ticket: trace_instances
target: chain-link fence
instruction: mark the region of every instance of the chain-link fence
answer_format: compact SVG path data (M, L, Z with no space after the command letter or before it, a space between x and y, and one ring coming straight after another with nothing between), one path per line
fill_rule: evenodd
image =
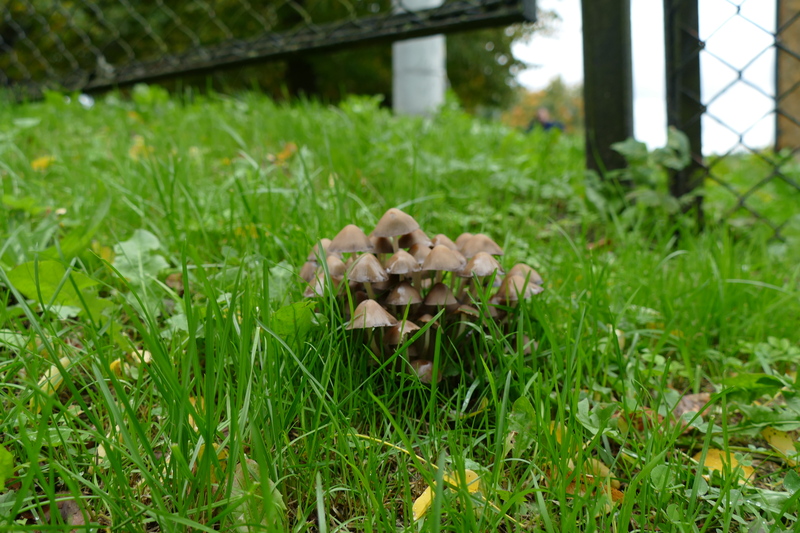
M7 0L0 3L0 86L10 86L29 92L51 87L69 90L90 91L249 64L307 52L332 50L353 45L410 38L451 31L503 25L535 19L535 0L444 0L436 7L418 10L419 0L188 0L184 2L152 0Z
M665 0L668 122L688 135L692 152L692 164L672 177L671 191L677 197L700 192L692 203L705 211L707 220L725 219L746 228L765 227L777 238L800 235L800 164L796 156L800 150L800 0L711 0L704 4L694 0Z

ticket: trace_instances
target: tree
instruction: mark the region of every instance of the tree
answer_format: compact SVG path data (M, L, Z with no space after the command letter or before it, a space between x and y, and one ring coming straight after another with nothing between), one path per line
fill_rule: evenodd
M0 68L10 78L52 82L58 77L80 83L105 66L157 60L166 55L180 54L201 45L213 45L233 39L246 40L264 32L265 27L280 33L307 26L309 17L316 24L373 14L377 5L379 13L391 10L391 0L377 0L373 2L344 2L340 0L294 0L290 2L246 2L242 0L190 1L171 6L161 0L138 0L134 3L117 0L83 0L67 3L57 0L10 0L5 8L0 7ZM391 103L391 45L382 44L324 54L297 55L281 61L215 72L211 77L215 86L232 90L250 88L255 85L274 97L306 95L334 103L349 94L384 94L387 105ZM552 20L552 13L543 13L544 24L525 24L449 35L447 68L451 86L469 111L480 107L503 108L512 102L517 88L514 75L525 65L513 57L510 46L514 40L523 38ZM207 75L183 77L181 85L207 86Z

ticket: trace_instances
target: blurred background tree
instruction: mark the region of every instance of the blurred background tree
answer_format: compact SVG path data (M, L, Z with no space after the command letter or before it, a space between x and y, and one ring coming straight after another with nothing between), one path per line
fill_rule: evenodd
M502 121L511 126L522 129L527 129L535 117L538 109L545 106L550 112L553 120L563 123L567 132L581 133L583 126L583 91L582 86L567 86L562 79L559 77L552 80L545 89L538 91L529 91L523 88L517 88L515 96L515 103L502 114Z
M60 75L68 79L70 73L93 72L107 65L124 65L133 60L145 62L158 59L167 54L181 54L202 45L213 45L233 40L244 41L263 33L267 27L276 32L290 31L306 26L309 19L318 24L390 11L392 0L295 0L291 2L246 2L242 0L188 1L175 5L158 0L138 0L134 3L117 0L94 0L90 2L65 2L61 0L9 0L0 9L0 69L11 79L25 78L24 68L33 79L51 79ZM284 60L225 70L164 82L168 88L191 86L231 91L257 87L276 98L306 96L334 104L349 94L382 94L386 105L391 105L391 45L381 44L322 54L295 55ZM466 109L473 112L483 109L505 109L518 99L519 89L515 75L527 66L514 57L511 50L513 42L552 27L557 17L553 12L541 12L539 22L447 35L447 69L451 87ZM105 59L98 64L98 54Z

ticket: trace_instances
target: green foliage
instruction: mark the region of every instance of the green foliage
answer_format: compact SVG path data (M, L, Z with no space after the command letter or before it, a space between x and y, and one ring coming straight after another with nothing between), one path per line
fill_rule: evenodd
M0 445L0 492L3 492L4 487L6 480L13 476L14 472L14 464L13 457L9 451Z
M280 3L277 7L271 3L248 3L250 13L244 13L241 0L214 1L213 10L203 2L191 1L168 7L156 0L140 0L133 6L143 17L135 17L119 0L101 0L88 4L77 3L68 10L57 9L53 0L11 0L8 10L11 16L0 22L0 34L15 53L0 55L0 67L13 79L23 79L27 73L40 82L53 78L35 51L25 44L31 41L60 77L74 72L76 63L89 74L96 71L101 76L106 64L120 66L130 62L129 52L140 62L159 60L166 49L172 54L180 54L196 48L196 42L212 46L234 38L240 42L259 35L265 30L258 20L267 21L273 31L292 31L306 26L310 21L317 25L362 16L372 16L376 7L383 14L393 9L389 0L350 3L337 0ZM276 99L285 95L315 97L327 102L338 102L350 94L383 94L387 103L391 103L391 45L383 44L367 48L295 57L281 61L211 75L214 86L233 91L252 88L255 84ZM511 42L531 35L532 25L516 25L506 28L496 28L452 34L447 39L447 69L451 86L467 109L502 108L511 103L517 86L514 76L524 65L511 54ZM157 88L139 84L132 89L132 97L137 104L149 106L166 101L166 94ZM205 77L188 76L180 84L166 83L171 88L193 86L205 89L210 83ZM105 60L99 62L85 41L87 37L98 42L111 41L101 49ZM18 39L16 28L21 24L27 40ZM30 16L31 8L45 15L40 19ZM552 22L552 14L544 12L540 20ZM59 40L49 38L48 32L57 32ZM12 61L12 57L25 67L25 73ZM68 49L73 57L71 61L61 52ZM49 30L39 21L48 21ZM189 23L198 20L210 20L203 23Z
M693 530L797 529L797 479L790 475L795 438L781 455L767 447L760 432L767 428L795 431L800 425L797 379L798 267L792 241L780 253L758 233L739 236L724 226L693 234L680 220L628 225L594 208L585 179L583 140L571 135L524 134L503 125L475 119L451 103L429 120L394 117L373 97L349 98L336 110L314 102L283 106L256 95L131 102L113 93L89 109L55 94L48 102L0 108L0 166L2 194L21 201L18 208L0 209L0 398L2 446L13 456L15 487L0 495L0 529L15 530L28 511L40 517L68 501L85 510L89 528L134 531L223 531L311 529L495 531ZM505 247L504 267L523 260L543 273L545 291L516 314L504 333L465 326L464 344L455 345L429 325L430 341L440 357L459 353L464 365L432 387L404 372L407 348L384 359L373 357L369 340L343 328L342 310L323 299L305 300L297 272L314 243L353 221L368 230L389 205L409 211L430 233L487 232ZM468 470L479 476L480 491L472 495L461 486L438 491L423 523L411 521L413 501L425 487ZM679 142L662 153L644 155L635 143L623 148L639 156L642 183L662 187L661 176L682 162ZM84 311L67 316L39 308L40 295L65 303L93 297L111 302L102 324L89 323ZM716 448L757 469L753 482L702 467L690 458ZM677 415L676 405L694 393L708 393L692 410ZM36 282L36 259L52 273ZM11 291L10 273L26 290ZM64 528L55 521L26 527Z

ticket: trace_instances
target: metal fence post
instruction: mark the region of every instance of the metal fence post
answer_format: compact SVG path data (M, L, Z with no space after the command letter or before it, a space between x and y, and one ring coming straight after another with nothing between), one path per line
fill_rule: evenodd
M608 170L623 168L626 162L621 155L611 149L611 145L633 135L632 70L630 0L582 0L584 68L584 95L586 134L586 166L603 174Z
M777 151L786 148L793 150L800 148L800 23L800 0L777 0L776 49L776 136L775 147Z
M698 0L664 0L665 26L666 79L667 118L669 126L673 126L686 134L689 140L691 152L691 163L687 168L673 173L670 177L670 190L673 196L681 197L701 186L705 171L702 154L702 136L701 119L705 109L701 99L700 53L703 47L699 37ZM686 209L697 208L699 219L702 223L702 197L698 195Z

